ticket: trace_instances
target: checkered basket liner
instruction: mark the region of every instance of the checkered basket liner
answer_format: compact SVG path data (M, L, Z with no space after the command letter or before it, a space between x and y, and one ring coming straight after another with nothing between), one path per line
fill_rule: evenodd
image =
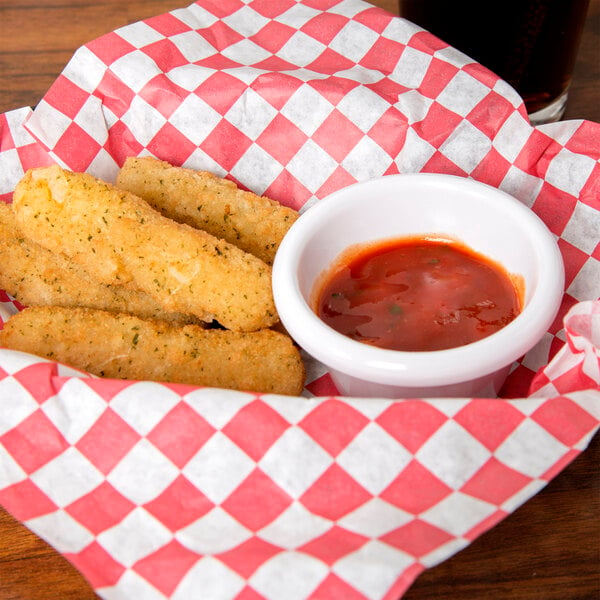
M537 346L515 365L499 399L356 399L339 397L323 367L311 363L305 394L291 398L169 384L104 380L26 354L0 349L0 504L69 559L103 598L186 599L193 597L278 600L282 598L398 599L420 572L450 557L529 499L585 449L600 425L600 281L598 233L600 229L599 124L581 120L531 128L521 99L503 80L413 24L358 0L204 1L119 29L80 48L34 111L24 107L0 116L0 198L6 201L26 168L55 163L111 180L126 156L149 154L173 163L211 171L302 211L333 191L354 182L392 173L441 172L473 178L511 193L538 214L557 237L566 267L566 290L558 318ZM0 314L4 320L20 306L0 291Z

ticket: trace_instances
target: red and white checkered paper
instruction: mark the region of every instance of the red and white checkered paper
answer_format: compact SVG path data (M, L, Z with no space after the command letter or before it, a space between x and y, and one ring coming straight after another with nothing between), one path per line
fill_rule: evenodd
M304 397L282 397L158 383L103 380L18 352L0 350L0 504L69 559L103 598L186 599L191 597L271 600L316 598L397 600L421 571L451 556L524 503L584 449L600 425L600 172L600 124L577 120L532 128L520 98L504 81L414 25L363 2L330 0L201 0L188 7L119 29L80 48L34 112L25 108L0 115L0 197L6 201L26 168L54 162L111 180L125 156L150 154L173 163L212 171L301 210L344 185L384 174L423 171L459 174L505 189L533 209L557 236L566 266L567 282L562 309L550 331L514 368L500 399L351 399L337 396L325 370L311 361ZM0 292L0 314L4 319L19 306Z

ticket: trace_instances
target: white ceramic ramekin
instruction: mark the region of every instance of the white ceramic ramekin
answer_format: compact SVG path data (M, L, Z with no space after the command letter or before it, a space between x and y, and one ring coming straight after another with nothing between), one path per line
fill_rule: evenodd
M513 197L497 189L466 178L436 174L406 174L387 176L355 184L340 190L313 205L292 226L279 248L273 267L273 287L276 306L283 324L289 333L306 352L326 366L341 394L351 396L396 398L419 397L495 397L512 364L539 341L555 318L563 295L564 267L554 236L531 210ZM432 234L452 237L504 266L509 273L522 277L525 285L524 308L516 319L499 331L477 342L446 350L426 352L406 352L382 349L353 340L337 332L322 321L311 308L313 289L318 279L339 254L353 244L400 237Z

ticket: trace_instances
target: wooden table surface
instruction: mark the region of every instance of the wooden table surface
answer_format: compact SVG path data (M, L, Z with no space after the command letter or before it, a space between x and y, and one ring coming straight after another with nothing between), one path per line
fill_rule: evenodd
M543 490L513 514L452 558L422 574L402 600L599 600L600 593L600 436L596 436L587 449ZM187 5L185 0L0 0L0 113L24 106L34 106L59 74L77 47L120 26ZM83 578L58 554L0 508L0 600L87 600L97 598ZM600 122L600 0L591 0L586 27L576 67L565 119L580 118ZM380 0L372 3L397 13L396 0Z

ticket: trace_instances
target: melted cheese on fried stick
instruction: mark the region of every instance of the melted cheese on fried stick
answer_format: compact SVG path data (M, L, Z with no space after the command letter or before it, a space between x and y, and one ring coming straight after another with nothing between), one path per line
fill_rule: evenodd
M122 287L102 284L96 281L83 269L62 255L55 254L24 237L17 226L14 213L11 205L0 202L0 287L25 306L53 305L69 307L80 306L133 314L142 318L155 318L175 323L199 322L197 318L179 313L170 313L163 311L159 304L143 292Z
M237 246L271 264L281 240L298 216L296 211L268 198L238 188L235 183L208 172L176 167L166 162L150 157L129 157L125 162L117 177L116 185L141 197L157 210L172 219L204 230Z
M303 389L305 373L300 354L288 336L271 330L244 333L218 329L205 329L196 325L174 326L165 322L139 319L133 316L92 309L55 307L29 307L11 317L0 332L0 345L60 362L101 377L170 382L257 392L296 395Z
M126 285L147 293L166 311L189 313L204 319L208 313L226 328L239 331L251 331L269 327L278 321L271 288L271 268L260 259L221 239L163 216L140 198L84 173L73 173L55 165L29 170L17 185L12 199L18 226L27 237L55 253L63 253L80 265L102 284Z

